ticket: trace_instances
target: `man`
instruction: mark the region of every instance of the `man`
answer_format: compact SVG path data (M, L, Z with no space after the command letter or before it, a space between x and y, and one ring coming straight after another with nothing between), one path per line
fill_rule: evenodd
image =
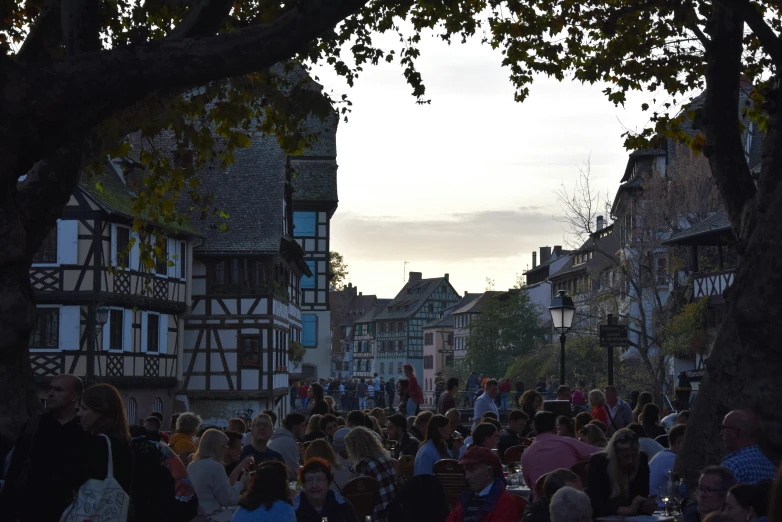
M688 410L684 410L680 412L679 412L676 419L676 424L686 425L689 419L690 415L690 411Z
M162 431L164 420L163 414L160 412L154 411L150 413L150 417L156 417L160 422L160 427L158 431L160 437L161 438L157 440L161 440L167 444L171 440L168 434Z
M446 392L441 394L438 404L437 413L443 415L449 410L456 407L456 398L458 394L459 381L455 376L448 379L446 386Z
M377 372L373 374L374 403L375 407L380 407L381 401L379 397L382 395L380 383L380 379Z
M523 515L523 522L550 522L550 503L552 498L556 492L565 487L569 487L578 490L584 490L579 478L574 472L568 469L558 469L549 473L544 481L542 495L526 506Z
M429 422L434 415L432 411L426 410L419 413L416 417L413 426L410 430L410 434L422 442L424 440L427 432L427 427Z
M394 409L394 400L396 391L396 387L395 378L393 376L386 384L385 390L387 395L387 407Z
M674 411L665 417L660 421L660 425L664 427L666 431L670 430L673 426L677 424L677 418L680 412L684 410L683 403L677 399L672 400L672 404Z
M539 393L544 394L546 393L547 387L546 381L545 377L540 377L538 383L537 383L535 388Z
M407 433L407 422L405 417L401 414L395 414L388 417L388 422L386 428L386 433L389 440L397 442L393 451L393 458L398 459L402 456L411 456L415 457L419 448L421 441Z
M309 400L309 383L302 382L299 386L299 390L298 392L301 405L301 408L306 411Z
M240 418L232 418L228 420L227 426L227 430L237 432L243 434L247 432L247 426L245 423L245 421Z
M619 429L626 427L634 421L633 413L628 403L619 398L616 387L612 386L607 386L604 391L606 398L606 406L608 410L608 415L609 419L608 426L608 434L609 438Z
M480 419L484 412L489 411L494 412L499 417L499 413L494 401L498 394L498 381L491 379L486 382L485 391L475 402L473 418L474 418L474 422L471 428L474 430L479 419Z
M365 378L361 378L357 387L358 405L358 409L363 411L366 407L367 399L368 386L364 379Z
M160 419L159 418L151 416L144 419L142 426L145 432L146 432L145 436L151 440L160 441L162 437L161 437L160 433L161 425Z
M299 392L297 383L293 382L291 386L289 391L290 407L291 411L295 411L296 407L296 400L298 396Z
M466 385L467 392L465 393L465 397L464 404L469 406L473 404L471 400L478 388L480 381L477 373L473 371L470 375L467 380Z
M473 522L490 521L502 522L507 521L518 521L520 517L519 506L507 491L503 477L502 466L499 460L489 449L481 447L473 447L466 451L459 463L464 466L465 474L469 487L460 497L458 505L449 515L445 522L461 522L469 520Z
M737 483L736 479L728 469L716 466L712 466L704 469L700 477L696 497L696 502L692 502L687 505L683 511L684 522L697 522L702 521L705 517L711 513L721 511L725 505L728 490Z
M521 433L528 420L528 415L521 410L512 410L508 416L508 426L503 431L498 440L497 449L498 455L503 464L505 463L504 454L510 447L521 445Z
M686 425L676 425L668 432L669 447L661 451L649 461L650 475L650 493L654 494L659 491L659 488L667 484L669 470L673 469L676 458L681 446L686 429ZM658 507L663 508L664 504L659 497L657 499Z
M251 436L250 443L244 446L241 450L238 461L240 461L248 457L253 457L256 466L263 462L273 460L284 460L283 456L280 452L269 449L269 442L273 435L273 421L267 414L261 413L256 416L252 421L250 435Z
M758 445L758 439L760 434L759 419L754 412L747 410L734 410L727 414L721 425L723 440L729 453L722 461L721 466L731 471L737 482L753 485L765 481L773 481L776 473L776 468L772 463L761 451Z
M551 500L550 509L550 518L551 522L590 522L593 520L591 503L587 494L582 491L568 487L564 487L555 493Z
M327 414L322 416L319 425L321 431L326 434L328 441L333 442L334 433L339 429L338 421L336 416L332 414Z
M560 468L571 469L575 464L589 459L591 455L604 449L588 445L570 437L561 437L556 434L556 416L553 412L538 411L532 421L537 435L534 441L522 454L521 462L525 483L533 489L540 476Z
M0 496L0 520L17 520L21 522L58 522L65 508L73 501L73 492L68 479L71 471L84 465L85 459L80 452L85 435L75 413L83 391L83 383L79 378L68 374L61 374L52 379L46 402L46 412L41 415L35 415L28 420L14 447L4 487Z
M291 480L297 480L299 464L299 449L298 444L304 436L306 428L306 420L304 416L298 413L290 413L284 418L282 427L277 428L274 432L268 445L269 449L277 452L288 466Z
M446 412L445 416L449 419L449 425L453 433L459 433L463 439L469 437L471 433L469 429L465 426L461 425L461 413L457 408L452 408ZM449 449L452 449L451 445L449 445Z
M243 449L242 442L243 434L231 430L227 430L223 433L229 438L227 448L223 459L223 463L227 474L229 477L238 464L241 462Z

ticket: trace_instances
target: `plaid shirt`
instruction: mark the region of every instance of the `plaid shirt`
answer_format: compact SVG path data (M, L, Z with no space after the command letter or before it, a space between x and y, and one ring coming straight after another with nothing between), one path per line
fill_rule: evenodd
M363 458L355 465L355 472L360 476L364 476L375 478L379 483L379 490L380 502L375 506L374 515L374 522L386 522L387 518L387 505L395 498L396 492L396 474L392 459L385 457L379 458Z
M729 454L722 461L721 466L730 470L733 474L737 482L753 485L763 481L773 481L777 470L770 460L761 452L758 444L740 449Z

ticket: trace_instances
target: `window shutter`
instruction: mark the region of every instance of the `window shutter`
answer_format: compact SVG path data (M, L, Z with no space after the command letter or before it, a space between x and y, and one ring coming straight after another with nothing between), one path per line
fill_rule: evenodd
M148 312L142 312L141 317L141 338L140 340L141 352L147 352L147 326Z
M173 278L178 276L178 266L180 262L178 252L178 243L176 240L169 238L167 241L167 253L168 261L174 263L173 267L170 264L167 268L167 276Z
M140 271L140 247L139 243L140 239L137 233L131 230L130 235L130 240L134 242L130 252L129 263L128 268L132 270Z
M110 266L117 266L117 224L111 224L110 237L111 237L110 258Z
M159 330L158 353L163 354L167 354L168 342L168 314L160 314L159 319Z
M70 220L59 220L57 224L57 260L58 264L77 264L78 260L78 221Z
M59 312L59 346L60 350L80 350L80 306L62 306Z
M129 309L125 309L123 312L123 351L134 351L133 342L133 327L132 323L133 319L133 310Z
M109 310L106 324L102 328L101 334L102 338L101 350L110 350L110 343L111 321L111 311Z

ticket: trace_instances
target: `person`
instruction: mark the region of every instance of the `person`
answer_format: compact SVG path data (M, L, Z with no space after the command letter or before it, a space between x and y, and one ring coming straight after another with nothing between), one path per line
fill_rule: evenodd
M506 464L505 459L505 452L510 448L516 446L521 445L522 441L521 432L528 420L527 414L520 410L512 410L508 416L508 426L505 428L500 436L497 444L498 456L503 464Z
M392 459L384 449L375 434L363 427L356 427L345 438L346 451L353 465L354 470L358 476L366 476L376 479L379 483L379 499L374 508L374 519L378 522L386 522L387 505L394 499L396 492L396 473Z
M445 522L492 522L519 521L520 515L518 504L507 491L500 461L489 449L481 447L472 447L466 451L459 463L464 466L466 479L469 487L460 497L457 506L449 515Z
M375 372L373 385L375 392L375 406L381 408L385 408L385 384L382 378Z
M393 458L398 459L402 456L415 456L421 443L420 440L414 437L407 432L407 422L405 418L402 414L395 414L388 417L386 432L388 440L396 442L392 454Z
M441 394L438 404L437 413L444 416L448 410L456 407L456 399L458 394L459 382L458 378L452 377L446 381L446 392Z
M520 405L520 400L525 390L524 387L524 383L519 376L517 377L515 383L515 394L514 398L513 403L516 406Z
M314 383L309 387L308 396L308 403L309 405L308 410L311 415L323 415L329 413L328 405L325 401L324 396L324 390L322 385L318 383Z
M333 415L337 415L337 410L336 410L334 398L331 396L325 396L324 401L325 401L328 408L328 413Z
M291 492L288 483L288 471L284 463L277 461L269 461L261 464L249 485L239 498L238 502L239 506L230 522L297 522L296 513L290 499Z
M308 382L303 381L299 383L298 392L300 402L302 410L307 411L309 398L309 386Z
M659 409L657 405L651 403L645 405L639 418L646 433L649 438L653 439L666 433L665 429L659 425Z
M202 420L197 414L190 412L184 412L179 415L176 422L176 431L171 435L169 445L174 452L181 457L183 461L187 463L191 454L195 452L196 448L194 440L199 430Z
M572 399L571 394L571 389L567 384L562 384L557 388L556 393L556 400L565 401L571 402Z
M149 416L143 420L142 426L144 431L148 432L152 436L157 437L161 437L161 431L162 424L159 418L155 416Z
M573 420L566 415L559 415L556 420L556 431L557 435L564 437L570 437L575 438L575 434L573 424Z
M296 400L298 397L299 391L297 382L294 381L291 385L289 391L290 407L291 411L296 411Z
M552 497L550 505L550 518L551 522L591 522L593 512L589 496L582 491L566 486L557 491Z
M581 412L577 414L574 418L574 430L578 435L584 427L590 423L593 419L591 415L588 411L584 411L586 412Z
M291 480L296 480L299 463L299 455L298 442L302 439L306 426L305 417L301 414L293 412L287 415L283 421L283 426L275 429L271 439L268 444L268 448L278 453L283 458L289 469Z
M731 522L755 522L760 519L765 521L768 507L768 501L766 492L759 487L746 484L737 484L729 489L723 511L724 514L731 518Z
M647 436L647 432L641 424L633 422L627 427L639 437L639 443L641 447L641 451L645 452L649 460L653 459L657 454L665 449L660 443Z
M452 430L452 432L458 432L461 437L464 438L470 436L470 431L468 427L461 425L461 413L457 408L453 408L448 410L445 415L448 419Z
M717 466L710 466L705 468L701 473L696 494L696 502L691 502L682 511L684 522L702 522L709 514L721 511L725 506L728 491L736 484L736 479L730 470L726 468Z
M423 393L414 370L413 366L409 364L405 364L403 367L405 375L408 381L407 392L407 401L405 406L407 416L412 416L417 414L420 405L424 403Z
M302 439L302 442L310 442L316 439L325 438L327 435L320 430L320 422L323 416L319 414L312 414L307 422L305 433Z
M595 517L610 516L634 516L640 514L651 514L658 508L655 498L649 496L649 468L646 454L641 451L638 437L631 429L623 428L614 433L605 451L594 455L590 459L588 471L588 485L587 492L590 497Z
M543 397L537 390L528 390L522 395L520 404L522 410L528 417L527 423L521 433L521 436L526 437L532 430L533 419L538 411L541 411L543 404Z
M428 424L428 423L434 415L432 411L426 410L421 412L416 416L412 426L409 431L411 435L420 440L424 439Z
M425 439L421 444L415 458L414 465L414 475L430 474L434 474L434 466L440 459L452 459L453 457L445 442L452 434L450 423L447 418L441 415L435 415L429 422L427 427Z
M304 466L299 470L299 480L303 488L293 501L293 506L296 512L296 521L301 522L320 522L325 519L331 522L358 522L358 518L351 503L344 498L332 488L334 477L331 463L325 459L315 457L306 459Z
M637 422L643 410L643 407L647 404L653 403L653 395L649 392L642 392L639 396L637 402L633 411L633 421Z
M650 475L650 492L653 494L659 492L660 488L667 484L669 470L673 469L676 458L680 450L686 430L686 425L676 425L670 431L668 435L669 439L669 447L664 449L658 453L649 461ZM664 504L658 495L657 503L660 508L664 507Z
M235 431L227 430L224 432L228 439L227 448L223 460L223 464L226 471L226 474L230 476L234 470L239 464L242 459L242 441L243 435Z
M230 476L226 475L222 463L229 438L222 432L217 429L207 429L199 440L198 448L187 470L197 496L200 510L207 516L212 516L220 512L225 508L237 505L241 492L250 479L252 474L246 472L251 470L253 466L252 458L245 458L233 471Z
M576 417L579 414L583 412L588 413L589 409L585 403L585 397L583 392L579 390L575 390L572 394L571 405L571 411L572 417Z
M635 390L634 390L630 392L628 403L630 406L632 410L634 410L637 404L640 393L639 391Z
M333 438L335 433L339 428L338 418L332 414L326 414L321 417L320 422L320 431L324 433L325 437L328 441L333 443Z
M595 424L588 424L581 428L578 433L578 440L585 443L598 448L605 448L608 444L608 440L602 430Z
M475 400L473 417L474 421L471 429L474 430L484 413L488 411L499 415L498 409L494 402L494 401L498 394L499 386L497 381L493 379L489 379L485 385L483 394Z
M501 408L507 411L509 408L509 400L511 389L510 381L507 379L501 379L501 382L499 386L500 400Z
M464 404L466 406L472 406L472 399L478 388L480 383L479 377L477 373L473 370L468 378L466 384L466 390Z
M588 424L597 426L604 434L608 434L608 429L606 425L602 422L596 419L594 419Z
M23 522L58 521L63 512L72 500L72 491L67 480L70 470L76 469L82 460L79 453L85 434L77 417L77 409L83 390L83 383L78 377L68 374L60 374L52 379L47 397L45 414L31 417L23 427L11 453L5 484L0 492L0 517ZM26 487L32 485L46 484L46 502L40 502L40 490L36 487Z
M253 418L251 425L251 442L243 447L240 456L240 461L250 457L253 459L255 466L267 461L278 460L285 461L282 454L269 448L268 444L273 432L273 421L266 413L260 413Z
M367 399L368 386L363 377L359 381L357 388L358 405L358 409L363 411L366 407Z
M375 418L381 426L385 426L387 422L385 411L381 407L377 407L370 411L370 416Z
M673 426L677 424L677 420L679 413L685 409L683 404L679 399L674 399L672 402L673 409L674 411L667 415L660 421L660 425L668 432Z
M634 416L629 404L619 397L615 386L608 386L604 388L605 404L607 408L607 422L605 422L609 430L608 435L611 435L619 429L624 428L634 421Z
M530 487L534 487L539 477L556 469L563 468L569 469L579 462L587 460L600 449L580 442L576 439L557 436L555 432L556 426L556 417L554 413L546 411L541 411L536 414L533 421L537 436L532 444L522 453L521 464L525 481Z
M472 437L472 446L477 446L486 448L490 450L496 450L497 446L497 442L499 438L500 428L489 422L483 422L477 426L473 432Z
M676 419L676 424L686 424L690 417L690 411L688 410L684 410L680 412L679 413Z
M541 394L546 393L547 386L546 379L545 377L540 377L535 387L535 390Z
M753 485L765 481L773 481L776 473L776 468L768 458L763 454L758 445L758 441L760 429L758 417L754 412L747 410L733 410L726 415L721 425L722 435L728 454L723 458L721 466L731 471L737 482Z
M523 522L550 522L550 503L553 496L556 492L564 487L570 487L579 490L584 490L579 478L574 472L568 469L561 468L553 471L548 474L544 480L542 494L532 502L528 503L523 514Z
M346 466L340 462L330 444L323 439L319 439L312 442L308 447L303 457L304 463L313 458L318 458L327 461L331 467L332 480L330 486L336 493L340 493L347 483L355 477L355 474Z
M243 434L247 432L247 426L244 420L240 418L236 417L237 418L232 418L228 420L226 430L231 431L237 432Z
M387 402L387 407L393 409L394 407L394 400L396 392L396 388L395 377L391 377L386 383L385 389Z
M608 413L605 394L601 390L595 389L590 391L588 396L591 408L590 413L593 419L594 420L598 420L606 426L609 424Z

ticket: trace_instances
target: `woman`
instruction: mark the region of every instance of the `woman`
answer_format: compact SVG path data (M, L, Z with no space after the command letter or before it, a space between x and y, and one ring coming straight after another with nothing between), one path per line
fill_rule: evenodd
M177 455L189 457L196 449L194 439L199 430L202 420L198 415L190 412L186 412L179 415L176 422L176 432L170 437L169 446ZM189 460L183 459L186 463Z
M299 469L299 480L303 487L300 493L294 498L293 505L296 512L296 521L301 522L320 522L326 519L330 522L358 522L358 518L352 505L330 487L333 483L332 465L326 460L319 458L312 458L305 461L304 466Z
M73 471L73 482L70 489L77 490L89 479L105 479L107 475L109 449L106 440L102 435L107 436L110 442L114 478L129 496L132 490L133 470L133 458L131 448L131 439L123 402L116 388L108 384L96 384L86 389L82 395L80 404L77 411L77 418L86 434L82 447L82 454L90 457L83 460L83 465Z
M500 432L492 423L485 422L478 425L472 433L472 446L477 446L486 448L490 450L496 450Z
M296 522L295 510L290 500L290 489L288 483L288 470L285 464L279 461L266 461L259 466L254 478L246 490L239 499L239 507L232 517L231 522Z
M396 391L399 396L399 400L398 405L399 412L408 417L405 406L407 400L408 384L409 384L407 379L402 378L397 382Z
M557 435L564 437L568 437L575 438L575 433L573 424L573 420L569 417L565 415L559 415L556 420L556 425Z
M318 383L312 383L309 389L308 393L309 405L308 410L311 415L324 415L329 413L328 405L324 399L324 388Z
M385 435L382 429L378 419L371 415L367 417L368 421L369 421L367 427L371 429L381 437L381 438L385 438ZM369 424L371 424L371 428L370 428Z
M229 440L225 434L216 429L208 429L200 438L198 448L187 470L199 501L199 511L210 517L218 516L224 508L237 505L244 486L249 482L251 475L243 472L250 469L253 465L253 460L250 456L238 464L230 476L226 475L223 463Z
M621 516L650 515L658 508L654 497L649 498L649 477L650 473L646 454L641 451L638 436L629 429L624 428L617 431L610 440L605 452L597 453L590 458L588 472L588 492L594 512L594 518L617 515Z
M524 392L524 383L522 382L520 377L517 377L515 383L515 395L513 403L516 405L520 405L520 401L522 396Z
M608 427L609 423L608 414L606 406L606 398L604 393L601 390L595 389L590 391L588 395L591 409L590 413L594 420L598 420Z
M306 462L314 458L322 459L329 463L332 476L331 487L336 493L340 493L346 484L356 476L347 466L343 466L339 461L331 445L325 439L319 439L312 442L309 446L304 455L304 461Z
M434 466L440 459L452 459L453 457L447 446L446 442L453 432L448 418L442 415L436 415L429 420L424 440L420 446L415 458L414 465L414 475L434 474Z
M370 411L370 416L376 418L381 427L387 425L387 419L384 410L381 408L375 408Z
M304 437L302 438L302 442L309 442L326 437L325 433L321 431L320 426L320 422L323 416L319 414L313 414L309 419Z
M542 409L543 399L542 395L537 390L528 390L522 395L520 404L522 411L528 415L528 420L521 432L521 436L526 437L533 428L533 419L536 413Z
M408 381L407 394L407 401L405 406L406 416L413 416L417 414L419 410L419 406L424 403L423 392L420 386L413 366L409 364L405 364L403 367L405 375Z
M345 436L345 443L348 456L356 473L360 476L366 476L376 479L380 484L380 497L374 508L374 519L378 522L387 522L387 506L394 498L396 494L396 473L393 461L381 445L377 436L367 428L361 427L355 427Z
M630 394L628 403L632 411L633 410L634 410L638 402L638 397L639 399L640 392L636 390L632 390Z
M324 399L327 405L328 409L328 413L335 415L337 415L334 400L334 398L330 396L326 396Z
M581 412L575 416L574 421L574 429L575 433L580 433L581 429L591 422L593 419L590 413L586 412Z
M653 403L653 395L649 392L643 392L638 396L638 400L635 407L633 411L634 422L639 422L639 417L642 412L645 405L648 404Z
M597 447L604 448L609 444L603 431L595 424L588 424L579 430L579 440L587 444Z
M659 425L659 410L658 406L652 403L648 403L643 408L641 415L639 416L640 422L649 438L654 439L661 435L665 435L665 429Z
M583 412L588 413L589 409L586 405L585 400L584 393L579 390L575 390L572 394L572 405L571 410L577 415Z
M732 487L728 492L723 513L731 518L733 522L748 522L765 521L767 512L768 500L766 493L764 490L756 486L745 484L739 484Z

